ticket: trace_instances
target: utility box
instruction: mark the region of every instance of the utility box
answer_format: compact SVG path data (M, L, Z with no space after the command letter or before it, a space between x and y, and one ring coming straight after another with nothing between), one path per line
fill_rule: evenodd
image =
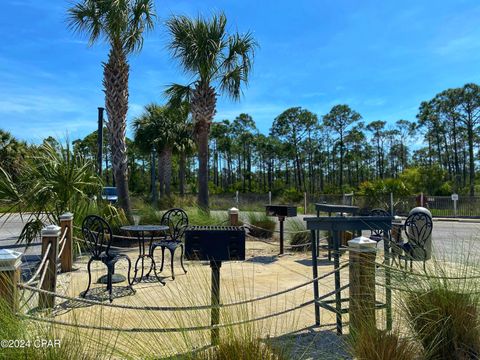
M267 216L288 217L293 217L297 216L297 208L296 206L286 205L266 205L266 214Z
M245 260L245 231L243 227L229 226L194 226L188 228L185 232L185 256L187 260L212 261L218 262L225 261Z

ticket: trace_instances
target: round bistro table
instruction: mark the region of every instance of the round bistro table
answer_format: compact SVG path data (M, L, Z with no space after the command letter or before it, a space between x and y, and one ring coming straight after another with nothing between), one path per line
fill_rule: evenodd
M146 253L145 241L146 243L146 234L150 234L150 245L152 244L155 233L165 231L169 229L169 227L165 225L130 225L128 226L122 226L121 230L136 234L139 248L139 254L134 267L134 275L133 282L139 283L149 277L150 271L144 276L144 266L145 258L149 258L151 262L150 269L156 265L154 259L153 254L150 253L150 246L148 246L148 250ZM165 282L154 272L155 276L159 282L165 285ZM139 271L139 266L138 266L141 261L141 272L140 277L136 278Z

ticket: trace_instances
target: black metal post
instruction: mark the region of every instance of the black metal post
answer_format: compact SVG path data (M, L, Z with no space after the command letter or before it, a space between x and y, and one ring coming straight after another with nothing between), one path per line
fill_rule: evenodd
M312 259L312 263L313 277L315 280L318 276L317 256L316 235L317 231L311 229L311 243ZM318 280L313 282L314 298L315 304L314 302L315 310L315 323L318 327L320 324L320 307L317 302L319 298L319 293Z
M220 316L220 309L218 305L220 304L220 268L222 264L221 261L210 261L211 273L211 303L213 307L211 309L211 325L213 326L219 324ZM218 345L219 341L219 331L218 327L211 330L211 345Z
M103 149L103 125L104 119L103 121L104 108L102 107L98 107L98 120L97 141L97 168L98 174L101 178L102 174L102 169Z
M280 255L284 254L284 223L285 217L281 216L279 216L278 219L279 219L280 227Z
M152 201L153 207L156 208L158 204L157 190L156 185L156 175L155 162L156 164L155 155L155 149L152 149L151 158L151 183Z
M340 335L342 334L342 311L341 302L342 302L340 289L341 285L340 278L339 248L340 240L340 232L335 230L333 232L333 238L334 252L333 256L334 260L334 269L336 269L334 276L335 280L335 288L336 294L335 292L336 314L336 320L337 334Z
M386 326L387 330L392 330L392 308L391 303L392 299L391 280L390 260L391 250L390 245L390 241L392 241L391 236L391 230L390 230L387 237L383 239L384 243L384 252L385 274L385 288L386 320Z

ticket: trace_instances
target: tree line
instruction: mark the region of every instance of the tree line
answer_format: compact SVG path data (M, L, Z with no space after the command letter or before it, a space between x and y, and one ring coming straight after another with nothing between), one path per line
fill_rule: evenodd
M260 133L252 116L244 113L232 119L226 119L212 123L208 149L209 189L211 193L232 192L268 192L279 193L285 190L315 194L357 191L366 182L394 179L400 181L409 176L413 182L433 184L419 190L435 195L447 195L453 192L470 193L475 190L475 168L478 158L479 143L478 114L480 107L480 94L478 85L467 83L464 87L443 91L430 100L421 103L415 121L400 119L392 124L382 120L366 121L359 112L344 104L333 106L327 114L319 115L300 107L289 108L274 118L267 134ZM160 190L160 197L169 196L173 193L197 192L197 177L196 144L193 138L193 124L185 103L181 112L162 105L149 104L133 124L134 139L128 140L132 188L135 192ZM95 132L76 142L74 147L94 160L96 152ZM134 184L141 178L143 184L148 183L148 189ZM421 180L421 176L435 178ZM152 188L152 181L158 185ZM108 158L108 146L105 150Z

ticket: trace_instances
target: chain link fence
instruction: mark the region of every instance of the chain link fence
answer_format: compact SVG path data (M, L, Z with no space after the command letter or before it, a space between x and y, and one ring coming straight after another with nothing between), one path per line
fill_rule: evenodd
M408 215L409 211L420 204L420 195L399 197L388 195L380 195L375 197L352 194L322 194L320 195L308 194L301 198L287 200L283 197L271 195L268 193L238 193L218 194L210 194L210 207L214 210L225 210L234 206L244 211L265 211L265 205L270 204L285 204L296 205L298 208L298 213L315 214L315 204L320 203L354 205L360 207L360 215L367 215L371 209L380 208L390 211L393 209L394 215L404 216ZM447 217L480 218L480 196L458 196L456 203L451 196L432 196L424 195L424 204L432 213L433 217ZM304 209L306 203L306 212Z

